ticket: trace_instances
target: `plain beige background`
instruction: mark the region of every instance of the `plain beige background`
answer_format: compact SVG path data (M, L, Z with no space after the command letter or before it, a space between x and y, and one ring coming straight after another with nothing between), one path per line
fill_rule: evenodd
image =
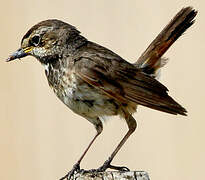
M0 36L0 115L0 180L57 180L67 172L77 160L95 133L94 129L91 124L79 116L70 111L64 104L60 102L48 86L43 67L33 57L27 57L20 61L8 63L4 62L8 55L19 48L21 39L29 28L40 21L50 18L58 18L76 26L87 38L111 49L129 61L134 62L154 38L169 21L182 7L190 5L196 8L199 12L196 23L193 27L170 48L166 55L170 60L167 66L163 68L161 82L168 87L172 96L188 110L188 117L175 116L140 107L134 117L138 120L138 128L115 158L113 164L118 165L126 165L132 170L148 170L151 180L197 180L204 179L205 159L205 114L205 85L204 80L205 74L204 70L205 64L205 34L205 0L171 0L153 0L149 1L127 0L53 0L37 0L33 1L23 0L8 0L1 3L0 12L1 31ZM118 118L112 118L105 124L103 132L82 162L82 169L96 168L104 162L127 130L126 124Z

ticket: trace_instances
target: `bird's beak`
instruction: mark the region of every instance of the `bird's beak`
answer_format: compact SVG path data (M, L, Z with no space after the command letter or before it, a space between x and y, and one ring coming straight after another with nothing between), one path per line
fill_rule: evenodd
M34 48L32 47L28 47L24 48L21 48L16 51L12 54L10 55L8 59L6 59L6 62L12 61L13 60L22 58L30 54L28 53Z

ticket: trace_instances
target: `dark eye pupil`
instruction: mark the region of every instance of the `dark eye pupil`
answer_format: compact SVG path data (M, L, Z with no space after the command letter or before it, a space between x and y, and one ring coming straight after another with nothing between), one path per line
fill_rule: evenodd
M40 41L40 37L38 36L34 36L33 38L32 36L31 43L36 46L38 45Z

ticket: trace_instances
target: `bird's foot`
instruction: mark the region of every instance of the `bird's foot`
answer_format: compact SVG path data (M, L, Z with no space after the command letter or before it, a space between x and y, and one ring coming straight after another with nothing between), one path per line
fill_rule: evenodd
M110 168L108 169L112 169L120 171L130 171L129 168L128 168L124 166L117 166L111 165L111 160L109 157L109 159L105 161L103 165L96 170L99 172L103 172L107 169Z
M76 163L71 170L72 171L70 171L63 177L59 179L61 180L70 180L72 176L76 173L80 171L80 164L78 163Z
M109 158L109 159L105 161L103 165L97 169L85 170L82 171L87 172L93 173L96 172L102 172L106 171L107 168L112 169L120 171L130 171L129 168L128 168L124 166L115 166L110 164L112 160L112 159Z

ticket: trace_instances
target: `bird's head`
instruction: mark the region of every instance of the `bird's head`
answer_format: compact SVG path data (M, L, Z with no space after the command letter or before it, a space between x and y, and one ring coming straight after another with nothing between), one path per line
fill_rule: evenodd
M13 60L22 58L28 55L30 55L36 57L40 62L44 64L50 61L52 61L52 59L60 58L65 52L64 53L65 49L67 53L72 50L72 46L69 46L73 40L74 39L79 36L80 32L74 27L70 25L59 20L51 19L53 20L49 20L43 21L33 26L24 36L21 42L21 46L17 51L10 55L10 57L5 61L11 61Z

